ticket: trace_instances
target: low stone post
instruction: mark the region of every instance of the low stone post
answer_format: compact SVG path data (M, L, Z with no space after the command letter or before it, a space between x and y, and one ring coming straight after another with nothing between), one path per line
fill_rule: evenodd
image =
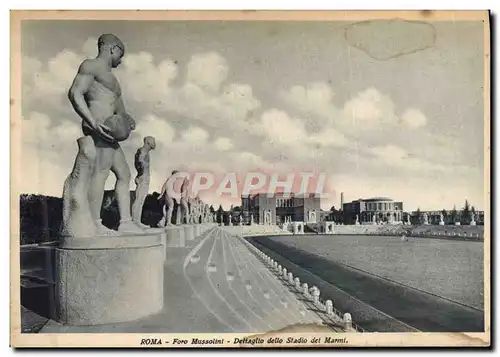
M325 303L325 309L326 313L328 316L332 316L333 314L333 304L331 300L327 300Z
M320 291L315 285L312 290L313 301L316 303L319 303Z
M302 289L303 293L306 297L309 296L308 284L306 283L305 282L302 286Z
M345 313L343 316L344 327L346 331L352 330L352 318L350 313Z
M300 279L297 277L296 276L294 280L295 286L298 289L300 289L301 285Z

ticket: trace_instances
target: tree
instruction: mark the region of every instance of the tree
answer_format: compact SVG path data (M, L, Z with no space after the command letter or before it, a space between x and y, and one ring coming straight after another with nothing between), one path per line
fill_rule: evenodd
M209 209L210 209L210 211L212 214L215 213L215 210L212 204Z
M224 219L224 211L222 206L221 204L217 210L217 221L220 223L222 223Z
M462 212L462 220L463 222L467 222L470 216L470 207L468 201L469 200L465 200L465 204L463 209Z
M451 213L452 221L455 223L458 217L458 213L456 209L456 208L455 204Z

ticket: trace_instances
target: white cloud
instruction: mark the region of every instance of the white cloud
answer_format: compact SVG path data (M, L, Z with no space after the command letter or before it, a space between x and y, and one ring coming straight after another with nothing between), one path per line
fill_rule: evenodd
M456 172L463 169L463 168L444 165L432 162L415 156L411 154L404 149L395 145L387 144L388 145L368 149L368 152L376 157L382 165L398 167L407 170L414 171L418 171L424 174L431 174L431 172L448 172L456 170Z
M70 172L77 152L77 144L76 140L81 136L79 128L75 122L69 121L58 120L59 124L55 125L49 116L44 113L38 112L30 112L26 118L22 118L21 123L22 133L21 168L20 179L22 192L33 193L43 193L57 196L61 196L64 181Z
M260 170L270 169L274 166L266 161L260 156L248 151L239 152L231 153L230 156L233 163L233 167L237 170L244 172L248 170L255 170L262 169Z
M283 111L275 109L271 109L263 112L261 119L261 128L270 142L286 145L301 145L302 140L306 138L306 132L303 123L298 119L289 117L287 113Z
M136 145L142 145L143 138L147 136L151 136L155 138L156 145L164 145L168 146L171 145L175 137L175 131L165 118L159 117L153 114L148 114L141 118L136 120L136 129L133 133L132 139L134 140Z
M402 122L406 125L411 128L419 128L425 126L427 123L427 119L426 117L420 110L412 108L407 108L403 113L401 117Z
M190 127L190 128L182 133L182 139L187 143L193 145L201 146L205 144L209 138L209 134L204 129L197 127Z
M152 54L147 52L129 54L124 58L122 66L118 67L117 74L125 97L128 99L127 102L135 102L147 104L150 109L152 109L170 98L174 95L171 86L171 82L177 77L178 71L177 65L171 59L166 59L156 65Z
M373 154L389 163L394 161L397 160L401 160L408 157L408 153L403 149L399 147L394 145L388 144L388 145L381 147L376 147L372 149L371 150Z
M328 128L320 132L310 136L308 141L313 144L325 147L344 147L348 146L349 142L345 135L332 128Z
M394 112L394 104L390 98L374 88L369 88L359 93L344 104L343 113L346 121L351 121L353 126L355 126L359 129L370 130L380 125L394 125L398 123L398 119Z
M228 73L228 66L226 60L216 52L212 52L208 53L198 54L192 56L187 66L187 81L195 84L204 89L207 89L216 92L218 91L222 82L226 80Z
M221 137L222 138L217 138L214 144L215 144L216 148L220 150L221 151L227 151L232 149L233 147L233 145L230 139L229 138Z
M87 58L92 58L97 56L98 52L98 39L94 37L89 37L84 43L82 47L82 51L84 56Z

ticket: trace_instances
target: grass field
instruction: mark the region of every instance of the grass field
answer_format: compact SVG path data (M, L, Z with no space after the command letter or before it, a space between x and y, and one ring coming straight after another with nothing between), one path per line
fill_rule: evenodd
M278 242L315 254L333 261L343 263L379 276L447 298L476 308L483 309L483 271L483 243L479 242L456 241L424 238L412 238L406 242L397 237L341 235L325 236L318 235L310 236L282 236L269 238Z

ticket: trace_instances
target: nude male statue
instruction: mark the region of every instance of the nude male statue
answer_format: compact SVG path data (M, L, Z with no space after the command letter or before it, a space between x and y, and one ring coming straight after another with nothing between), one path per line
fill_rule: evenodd
M74 109L82 119L82 125L83 135L92 137L96 151L96 156L91 176L88 195L92 219L96 223L96 235L117 235L117 232L109 229L103 225L100 216L103 198L105 182L111 171L116 175L116 182L115 191L120 214L120 223L118 231L122 233L143 233L142 229L132 221L130 210L130 198L129 187L131 175L124 153L117 141L105 131L110 129L103 124L108 118L116 114L126 115L129 120L131 129L135 130L135 122L126 114L121 95L121 88L116 78L112 72L112 68L117 68L120 64L125 52L124 44L118 37L112 34L102 34L98 40L98 54L96 58L83 61L80 66L68 93L68 97Z
M155 139L151 136L146 136L143 140L143 146L138 149L136 153L134 162L137 173L135 180L136 185L135 198L132 207L132 218L135 223L142 228L149 228L149 226L142 224L141 219L143 206L149 189L150 177L150 158L149 153L156 148Z
M195 224L196 223L196 219L197 209L198 211L197 203L195 198L189 198L190 210L190 219L189 223L191 224Z
M180 172L176 170L173 170L171 175L165 182L162 187L158 200L160 200L165 196L165 202L162 209L163 211L163 216L159 223L159 227L170 226L172 225L172 217L174 205L174 196L179 195L181 190L177 185L176 186L179 177L175 176Z
M190 182L188 177L185 177L183 181L181 186L180 207L182 211L181 222L182 223L189 224L191 219L192 211L192 205L190 210L188 203L189 198L189 194Z

